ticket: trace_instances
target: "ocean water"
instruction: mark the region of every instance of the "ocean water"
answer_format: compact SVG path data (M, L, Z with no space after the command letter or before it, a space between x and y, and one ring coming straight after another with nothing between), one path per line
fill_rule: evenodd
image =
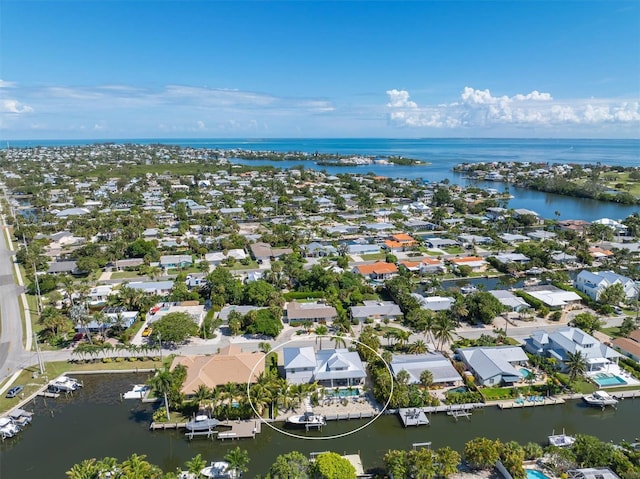
M60 146L87 145L99 143L164 144L186 147L229 150L240 149L259 151L322 153L334 153L346 155L402 156L427 162L425 164L405 166L400 165L330 166L319 166L311 161L232 160L237 163L259 166L268 165L284 168L299 166L324 170L330 174L351 173L372 173L386 177L417 179L432 182L447 180L457 184L468 185L473 183L462 175L454 173L452 169L457 163L506 161L554 163L597 164L627 166L640 166L640 140L560 139L332 139L155 139L74 140L10 141L10 147ZM528 190L501 183L475 183L478 187L509 191L513 198L507 207L532 209L546 218L554 218L556 210L560 212L562 219L583 219L589 221L601 218L622 219L638 210L638 206L625 206L614 203L567 197Z

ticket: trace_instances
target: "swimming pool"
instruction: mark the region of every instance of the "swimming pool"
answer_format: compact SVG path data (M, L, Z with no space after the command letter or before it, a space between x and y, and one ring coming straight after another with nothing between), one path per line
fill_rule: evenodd
M526 469L527 479L548 479L550 478L540 471L535 469Z
M616 375L608 373L599 373L592 377L593 381L597 383L600 387L609 386L614 386L628 384L625 380Z
M522 375L522 376L525 380L530 378L533 379L534 377L534 375L531 370L530 370L526 368L520 368L519 371Z
M359 389L357 388L350 389L346 388L345 389L341 388L340 389L336 389L329 391L329 394L334 397L338 397L340 398L358 396L360 393Z

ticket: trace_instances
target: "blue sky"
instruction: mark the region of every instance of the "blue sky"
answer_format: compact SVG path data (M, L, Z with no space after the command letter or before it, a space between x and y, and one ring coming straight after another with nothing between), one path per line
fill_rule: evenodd
M0 136L5 139L317 137L572 137L640 138L640 4L634 1L445 1L333 1L138 1L92 0L62 1L0 0Z

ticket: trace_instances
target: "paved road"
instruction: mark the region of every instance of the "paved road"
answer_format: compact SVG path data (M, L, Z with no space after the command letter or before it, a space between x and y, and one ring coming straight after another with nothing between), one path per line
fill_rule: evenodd
M3 217L1 228L2 238L0 238L0 319L1 323L0 346L0 381L26 366L31 362L30 355L24 348L21 315L18 301L22 288L14 283L13 276L13 253L8 249L5 238L6 234Z

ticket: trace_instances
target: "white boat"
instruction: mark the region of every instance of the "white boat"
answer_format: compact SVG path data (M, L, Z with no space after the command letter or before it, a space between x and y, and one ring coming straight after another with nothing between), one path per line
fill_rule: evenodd
M142 399L149 389L150 391L150 387L146 385L135 385L131 390L124 393L123 396L124 399Z
M193 420L186 423L185 426L188 431L206 431L214 428L220 423L216 418L211 418L207 415L196 415Z
M0 437L5 438L10 438L16 435L20 430L18 426L14 424L10 418L4 417L0 417Z
M524 286L534 286L539 285L542 281L541 279L537 278L533 277L535 278L529 278L524 280L523 283Z
M552 435L548 436L548 440L550 445L558 447L566 447L570 446L575 443L576 439L575 437L568 435L564 433L556 435L553 432Z
M326 418L321 415L314 414L311 412L306 412L301 415L294 415L287 418L287 422L291 424L307 426L321 426L326 425Z
M465 294L469 294L478 291L478 289L475 285L469 284L465 285L460 288L461 293Z
M212 463L200 471L200 475L212 479L228 479L232 477L231 471L229 467L231 465L225 461L217 461Z
M609 406L614 406L618 403L618 399L610 395L605 391L599 390L589 394L583 396L583 400L588 404L592 406L601 407Z
M74 391L81 387L82 387L82 383L73 378L62 376L52 381L51 381L49 385L51 389L56 390L59 392L69 392Z

